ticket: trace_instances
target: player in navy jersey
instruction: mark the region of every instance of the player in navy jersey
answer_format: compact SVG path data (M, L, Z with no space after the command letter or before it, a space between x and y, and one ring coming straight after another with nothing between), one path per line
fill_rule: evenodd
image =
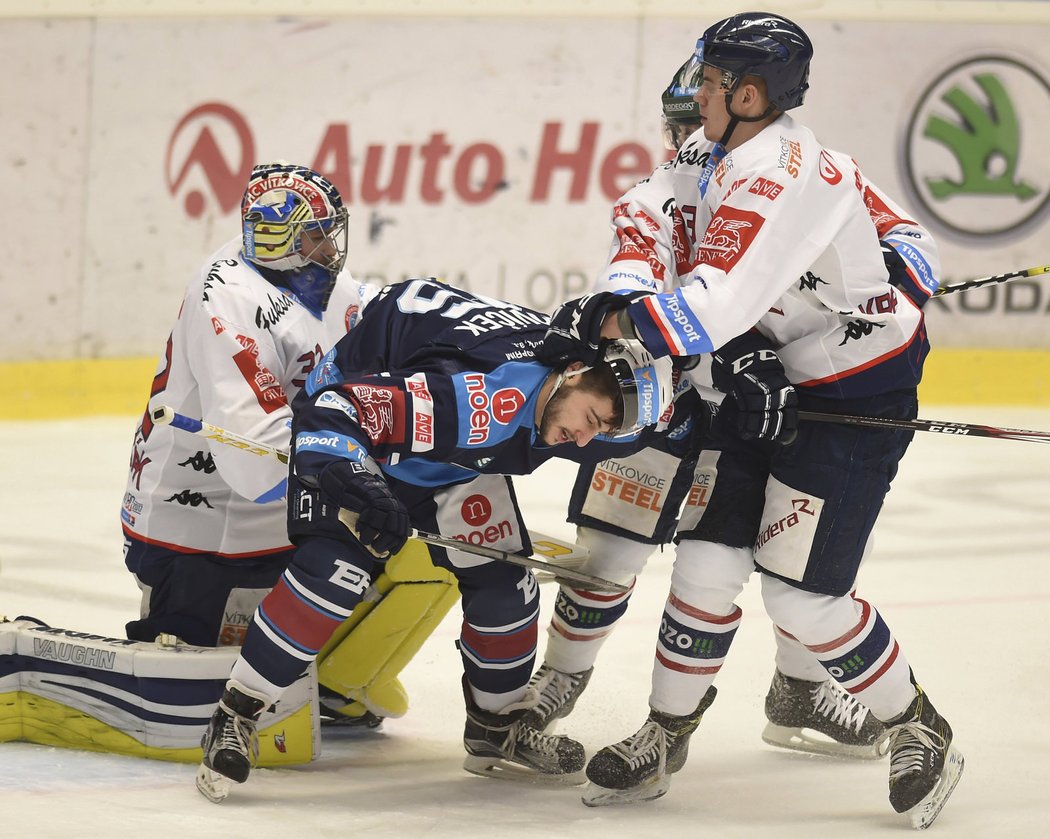
M553 369L537 362L534 354L548 328L548 316L510 303L473 295L426 278L388 286L370 303L357 326L320 361L294 404L288 514L289 535L296 547L288 568L253 616L242 651L207 733L197 787L215 801L224 796L230 779L244 782L250 771L254 720L304 671L339 624L361 600L383 559L403 547L413 527L508 551L530 553L531 546L508 475L530 473L552 456L578 460L600 456L596 449L637 446L671 403L670 360L655 360L635 341L614 342L588 367L578 360ZM454 573L461 592L464 618L459 645L464 668L466 769L483 775L497 770L578 778L585 762L582 746L569 738L547 736L522 719L529 704L526 687L534 665L539 600L535 578L526 568L432 547L432 561Z

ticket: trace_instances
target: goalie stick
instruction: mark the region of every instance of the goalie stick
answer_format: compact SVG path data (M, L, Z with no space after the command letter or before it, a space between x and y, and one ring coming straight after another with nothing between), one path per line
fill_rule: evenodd
M909 420L836 414L799 410L799 419L804 420L891 429L931 432L960 437L978 437L1044 443L1050 443L1050 432L1016 429L977 424L972 424L944 421L919 419Z
M533 556L523 556L413 529L410 536L426 543L517 565L539 571L544 577L584 586L589 590L625 593L629 587L578 570L563 564ZM287 452L229 431L201 420L182 415L169 406L160 406L152 410L150 415L155 425L168 425L226 445L230 445L257 456L275 457L283 463L288 463ZM561 561L571 560L579 561L587 555L549 537L542 537L550 556L569 554ZM344 509L340 513L340 521L355 533L356 514Z
M934 292L933 297L939 297L944 295L992 284L998 284L1014 279L1030 277L1050 273L1050 264L977 279L941 286Z

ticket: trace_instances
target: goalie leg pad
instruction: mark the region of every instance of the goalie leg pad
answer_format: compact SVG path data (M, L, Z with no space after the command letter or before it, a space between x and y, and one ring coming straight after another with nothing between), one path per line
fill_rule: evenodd
M318 659L318 677L321 685L347 698L348 705L338 712L350 717L361 716L366 710L380 717L400 718L408 711L408 698L397 677L459 598L455 577L449 571L432 566L426 546L412 542L389 561L370 591L322 650Z
M238 649L193 647L171 639L161 644L118 639L49 627L31 619L0 622L0 741L16 740L52 746L199 764L201 738L238 654ZM307 763L319 756L320 734L315 668L310 668L259 721L261 767Z

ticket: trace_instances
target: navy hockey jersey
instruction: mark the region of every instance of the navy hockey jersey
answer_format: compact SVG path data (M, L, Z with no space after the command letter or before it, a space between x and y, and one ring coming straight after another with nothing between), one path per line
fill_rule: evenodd
M536 362L534 353L548 328L549 316L515 304L472 294L431 279L416 279L386 287L369 306L355 329L346 335L314 370L295 404L294 463L298 475L317 474L334 456L355 459L371 456L386 474L417 486L439 486L462 482L481 474L529 474L551 457L564 457L579 462L630 450L631 443L592 443L583 450L574 444L544 445L535 427L538 397L551 369Z

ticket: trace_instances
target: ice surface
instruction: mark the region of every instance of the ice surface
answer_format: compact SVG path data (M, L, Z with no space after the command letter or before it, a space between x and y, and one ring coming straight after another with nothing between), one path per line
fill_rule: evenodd
M370 735L325 735L322 758L307 767L257 771L221 805L210 804L194 790L194 767L15 743L0 744L0 823L4 837L262 838L267 837L495 837L499 838L736 837L882 837L910 830L886 802L886 762L849 763L780 751L761 743L762 703L773 669L772 633L753 582L740 599L745 617L718 682L719 696L692 742L690 759L663 800L624 808L585 809L576 789L535 787L477 778L462 771L462 711L454 609L402 676L413 704L407 716ZM1050 676L1050 536L1050 445L918 434L880 518L874 556L861 572L859 592L879 607L937 707L951 722L966 760L966 774L932 831L941 837L1023 837L1043 835L1050 812L1046 699ZM38 423L0 422L0 615L32 614L56 626L120 637L124 622L138 613L138 591L123 566L118 516L135 417ZM638 584L629 612L602 652L592 684L562 728L593 750L633 732L645 718L652 654L671 564L670 552L656 553ZM552 462L518 485L530 528L571 539L557 487L569 488L572 466ZM927 418L1050 430L1049 411L939 406L921 413ZM556 590L544 585L544 626Z

